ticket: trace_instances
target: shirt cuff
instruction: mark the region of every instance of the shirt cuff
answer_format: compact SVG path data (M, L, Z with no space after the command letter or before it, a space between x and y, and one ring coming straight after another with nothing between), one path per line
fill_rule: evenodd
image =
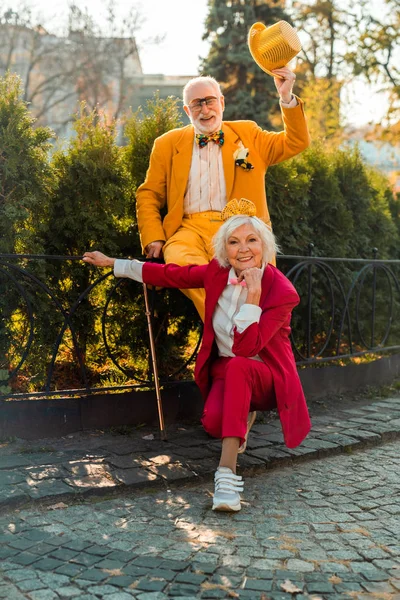
M262 310L260 306L252 304L243 304L237 314L233 319L234 324L237 328L238 332L241 333L251 325L251 324L259 322L262 312Z
M281 99L280 102L281 106L285 108L293 108L297 106L298 104L297 98L293 95L292 94L292 98L290 102L288 103L284 103Z
M143 265L144 263L136 260L116 259L114 265L114 273L115 277L119 277L130 278L138 282L143 283L142 273Z

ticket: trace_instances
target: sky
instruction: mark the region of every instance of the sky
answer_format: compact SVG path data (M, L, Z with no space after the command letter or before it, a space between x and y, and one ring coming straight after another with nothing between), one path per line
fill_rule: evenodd
M199 67L199 58L207 55L208 45L202 38L207 11L207 0L115 0L118 14L123 17L133 5L138 8L142 19L142 23L136 36L143 72L149 74L182 75L196 75ZM386 104L385 98L375 90L359 83L346 86L343 92L342 102L346 107L345 119L348 124L358 127L371 122L379 122L384 115ZM62 15L67 13L68 0L57 0L57 14L54 16L54 0L25 0L26 3L32 6L43 15L44 19L60 19ZM74 0L82 8L86 7L89 13L94 15L100 20L105 11L100 0ZM157 45L149 43L149 39L156 36L164 36L163 41Z

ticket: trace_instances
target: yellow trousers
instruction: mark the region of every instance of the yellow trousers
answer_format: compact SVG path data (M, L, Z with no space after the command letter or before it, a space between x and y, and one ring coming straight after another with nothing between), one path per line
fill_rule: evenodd
M214 255L212 243L212 239L215 234L223 222L218 211L208 211L184 216L182 224L173 236L170 237L163 248L164 259L166 263L174 263L182 266L192 264L201 265L209 263ZM186 289L181 291L192 300L203 322L204 321L205 299L205 293L204 289L195 288L197 289Z

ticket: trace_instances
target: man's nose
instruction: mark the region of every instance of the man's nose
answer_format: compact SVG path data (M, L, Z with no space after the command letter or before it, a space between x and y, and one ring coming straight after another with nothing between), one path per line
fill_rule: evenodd
M206 101L202 101L201 106L201 112L203 113L207 113L212 109L207 105Z

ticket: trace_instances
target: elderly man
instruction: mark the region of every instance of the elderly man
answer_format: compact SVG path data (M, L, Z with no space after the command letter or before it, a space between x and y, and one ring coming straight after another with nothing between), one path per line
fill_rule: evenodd
M147 257L158 257L163 253L165 262L181 265L208 263L212 257L211 241L221 224L221 211L230 199L245 197L251 199L256 206L257 214L266 224L270 225L265 189L265 175L268 167L292 157L304 150L309 144L309 135L302 101L291 93L296 76L288 67L273 70L274 80L280 99L284 128L282 132L270 132L262 129L253 121L223 121L224 99L218 82L213 77L197 77L188 82L183 91L184 110L191 121L190 125L170 131L155 140L145 181L137 190L137 217L142 246ZM183 291L193 301L200 316L204 321L204 289L192 289ZM168 209L163 220L160 211L166 205Z

